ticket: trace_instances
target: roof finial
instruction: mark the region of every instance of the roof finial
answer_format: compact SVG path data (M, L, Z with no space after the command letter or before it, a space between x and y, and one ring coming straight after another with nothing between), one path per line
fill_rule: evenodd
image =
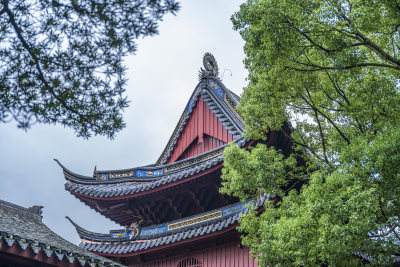
M41 216L43 211L42 210L43 206L34 205L34 206L27 208L29 211L37 215Z
M203 59L203 63L204 69L202 68L200 69L199 74L199 80L209 77L217 77L218 75L218 65L214 57L211 53L208 52L204 54Z

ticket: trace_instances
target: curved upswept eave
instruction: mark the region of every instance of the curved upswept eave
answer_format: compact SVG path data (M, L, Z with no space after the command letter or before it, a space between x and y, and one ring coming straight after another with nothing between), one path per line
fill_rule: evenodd
M180 230L164 235L154 236L150 237L152 238L118 242L87 242L86 240L82 240L80 246L89 251L95 252L100 255L107 256L124 256L124 257L136 255L162 248L168 246L176 246L180 244L210 237L229 231L231 231L235 229L242 214L246 213L246 210L242 210L238 212L209 222L201 223L193 227L185 227Z
M54 160L60 165L63 170L66 180L79 184L83 184L94 185L130 182L151 182L159 180L167 176L181 171L197 163L202 161L202 159L214 154L220 151L220 154L222 154L222 150L229 144L226 144L221 146L197 155L195 156L159 166L155 166L147 165L143 167L139 167L128 169L121 170L103 171L95 171L95 173L108 173L106 174L118 173L128 171L149 171L162 170L163 172L160 176L146 177L134 177L134 176L119 178L115 178L111 180L105 181L100 181L93 177L86 176L75 173L69 170L64 166L56 159ZM239 146L242 147L250 140L244 138L240 138L233 141Z
M95 181L97 180L93 177L81 175L73 172L68 169L63 165L62 165L58 159L54 159L62 169L64 174L65 179L74 182L91 182Z
M68 183L65 185L67 190L77 194L86 196L92 198L108 198L108 199L117 197L118 198L129 198L133 195L139 194L145 191L149 191L166 185L173 182L177 182L186 178L190 178L195 175L203 171L208 170L217 165L222 163L222 155L201 165L178 172L161 178L151 182L145 183L137 183L133 182L113 184L91 185Z
M82 244L102 246L106 245L112 247L118 246L122 243L129 244L143 244L150 242L154 245L156 240L169 239L170 241L175 240L180 236L188 238L195 237L198 235L204 235L218 231L231 225L235 224L243 213L247 213L249 209L249 205L254 205L258 210L270 196L267 194L263 194L259 198L242 203L237 203L184 218L165 223L143 227L135 238L129 238L129 230L122 229L116 230L111 230L110 233L94 233L83 228L78 225L69 218L67 218L74 226L78 234L82 240ZM139 247L135 248L140 250Z
M163 166L166 171L169 168L175 168L172 170L167 172L162 176L150 179L145 179L145 182L132 178L125 180L119 180L107 183L100 183L96 182L89 184L73 182L66 183L65 187L67 191L79 198L83 197L85 198L110 200L121 199L126 199L145 194L178 184L206 174L216 170L222 167L223 157L223 149L227 146L225 145L220 147L187 159L186 159L169 164ZM250 145L253 142L243 138L235 141L238 146L243 147Z
M74 222L70 217L66 216L65 218L74 226L78 234L81 239L92 240L94 241L99 240L110 237L110 234L97 233L93 232L90 231L83 228Z
M114 200L132 198L160 190L188 181L205 174L218 170L222 167L223 155L223 150L228 144L223 145L197 155L170 163L166 163L172 152L197 102L201 98L223 126L233 138L233 142L241 147L245 147L254 142L242 137L244 126L242 118L235 108L239 101L239 97L235 95L225 87L219 78L215 77L208 77L202 79L196 87L167 145L158 161L154 164L133 168L118 170L94 170L93 177L83 176L70 171L57 161L63 170L65 178L68 182L65 185L65 189L78 198L86 202L90 199Z

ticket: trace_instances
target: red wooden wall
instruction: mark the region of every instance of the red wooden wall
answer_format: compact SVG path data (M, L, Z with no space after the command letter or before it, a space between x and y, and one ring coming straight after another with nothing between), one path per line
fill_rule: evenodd
M210 136L206 135L204 135L202 143L198 143L198 138L196 138L190 146L181 154L177 160L179 160L191 157L202 153L218 147L223 145L227 142L222 141Z
M258 267L257 262L249 256L249 248L241 246L237 243L229 243L231 244L226 244L216 247L197 252L189 253L182 256L171 258L161 259L149 263L145 263L138 265L131 265L137 267L177 267L182 261L191 262L195 261L187 261L187 259L196 259L200 264L186 265L188 267Z
M207 105L200 96L193 110L190 117L186 123L185 127L178 139L172 152L166 163L169 163L196 155L210 150L229 142L233 141L233 137L226 129Z

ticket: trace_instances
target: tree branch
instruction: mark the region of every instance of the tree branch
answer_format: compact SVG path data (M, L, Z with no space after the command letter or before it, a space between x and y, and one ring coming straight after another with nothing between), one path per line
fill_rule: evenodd
M90 124L90 123L84 116L74 109L70 107L55 93L53 89L49 84L45 77L41 68L39 60L27 42L23 37L22 35L22 31L19 27L15 20L14 14L12 12L9 8L8 5L8 1L3 1L4 7L5 12L8 14L10 23L11 23L16 34L22 45L32 58L35 64L36 69L38 72L38 76L39 80L43 83L46 88L54 98L58 100L65 109L73 113L74 114L78 115L81 120Z
M311 108L306 106L301 106L289 104L287 104L288 106L296 109L303 110L311 110Z
M319 113L330 122L330 123L342 137L349 145L350 143L349 139L345 136L335 123L326 115L315 106L313 106L313 104L308 101L307 100L306 98L302 97L304 101L314 109Z
M323 154L325 162L329 165L329 162L326 155L326 143L323 131L322 130L321 124L318 116L318 112L316 110L315 105L312 100L309 90L306 88L305 88L309 99L312 104L313 105L310 105L313 110L314 111L318 126L321 138L322 146L323 150ZM308 103L304 96L301 97Z
M301 30L296 27L294 27L291 23L287 22L286 22L289 26L291 28L295 30L303 36L314 46L322 50L327 53L331 53L339 51L348 47L355 47L364 45L368 44L365 42L361 42L355 43L348 45L344 45L340 47L334 49L330 49L326 48L321 45L316 43L307 33Z
M350 103L346 96L344 92L334 80L330 75L328 71L327 70L325 71L327 75L334 87L338 94L345 100L348 105L349 107L350 105ZM339 103L338 101L337 103Z
M396 236L398 234L395 231L396 228L400 226L400 223L398 222L396 223L384 233L383 234L370 236L368 237L382 237L386 236L392 232L394 232Z
M306 143L303 136L301 134L300 137L302 139L303 143L301 143L295 140L292 136L288 134L284 131L281 132L295 144L300 146L306 149L313 155L318 158L322 161L322 158L306 144Z
M349 140L342 132L338 127L330 118L317 108L315 109L324 117L328 120L337 131L347 143L348 144L352 143Z
M400 66L400 60L393 57L387 53L379 46L367 37L357 30L355 30L355 34L358 38L361 41L365 43L365 46L369 47L369 48L377 53L382 59L386 61L391 62L399 66ZM351 20L347 17L341 9L342 8L338 7L337 6L338 10L337 12L339 16L347 22L349 26L352 24Z
M323 92L326 96L327 97L333 102L337 103L338 105L345 108L345 106L340 102L331 97L323 88L321 88ZM339 111L339 110L333 110L335 111ZM343 110L340 110L340 112L341 111ZM328 109L327 107L326 109Z
M372 237L377 237L384 236L393 231L397 238L400 240L400 236L398 235L396 231L394 231L400 224L399 222L397 222L385 233L387 234L381 235L377 235ZM379 207L383 217L384 217L386 221L390 221L389 220L383 209L382 205L382 201L381 196L378 197L379 203Z
M312 72L324 70L346 70L359 67L382 67L395 69L400 70L400 65L398 66L389 65L385 64L377 63L360 63L358 64L340 67L327 67L316 65L312 66L315 68L313 69L302 69L288 66L284 66L287 68L298 71L305 72ZM306 63L302 64L305 65L305 64ZM298 63L300 62L295 62Z
M393 57L384 51L381 47L376 44L371 40L367 37L362 34L361 32L357 31L356 33L366 44L366 46L370 48L378 54L382 59L386 61L391 62L399 66L400 66L400 60Z
M302 35L312 44L322 50L328 53L333 52L336 50L331 50L326 48L321 45L320 45L315 42L303 31L295 27L289 22L287 20L286 24L287 23L289 27L295 30Z
M8 6L8 4L9 0L4 0L2 1L3 7L0 11L0 15L4 14L6 11L6 6Z

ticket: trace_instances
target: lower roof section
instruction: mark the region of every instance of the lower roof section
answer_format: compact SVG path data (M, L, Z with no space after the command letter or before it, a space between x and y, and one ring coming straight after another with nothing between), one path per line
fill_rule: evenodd
M243 203L238 203L215 210L163 224L146 227L142 228L137 234L137 236L133 235L132 231L120 230L113 230L106 234L93 233L82 228L71 221L76 228L78 233L82 240L80 246L85 249L104 256L122 257L127 257L151 250L158 249L167 245L189 242L193 239L205 238L213 235L231 230L235 228L239 219L242 214L247 212L250 206L261 207L268 197L267 195L262 195L257 200L253 200Z
M4 201L0 200L0 263L7 264L3 266L21 266L20 263L24 266L29 266L35 262L36 266L89 266L93 267L102 266L122 266L122 265L89 252L65 240L49 229L42 221L41 210L42 206L34 206L30 208L26 208Z

